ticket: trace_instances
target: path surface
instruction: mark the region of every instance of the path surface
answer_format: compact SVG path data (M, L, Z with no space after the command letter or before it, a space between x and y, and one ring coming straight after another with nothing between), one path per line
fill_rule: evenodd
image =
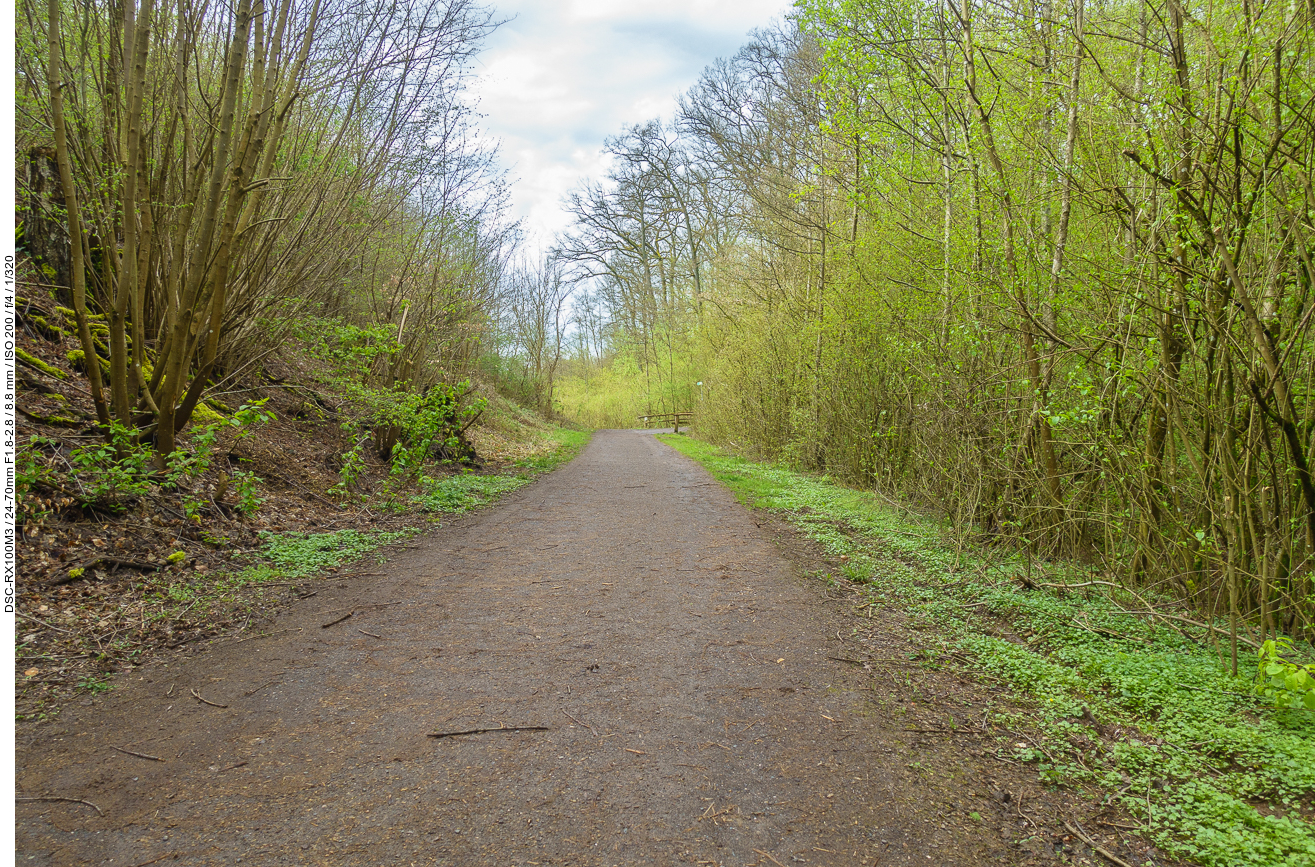
M141 864L176 853L185 864L497 865L724 864L976 864L987 856L956 833L918 818L919 793L840 662L834 661L836 616L804 584L743 508L696 465L642 432L600 432L577 460L490 509L427 536L389 561L383 577L334 580L268 627L272 637L221 644L170 666L147 669L88 706L68 711L17 752L19 792L86 799L104 812L64 801L18 804L18 864ZM428 734L501 726L546 726L547 731L506 731L432 739ZM159 763L113 750L115 746L166 759ZM198 703L193 691L225 709ZM349 609L354 616L324 629Z

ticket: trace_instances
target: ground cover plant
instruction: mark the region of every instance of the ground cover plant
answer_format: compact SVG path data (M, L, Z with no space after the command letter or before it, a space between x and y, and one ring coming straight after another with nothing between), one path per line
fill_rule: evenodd
M1000 734L995 753L1001 760L1028 763L1051 785L1085 787L1126 808L1143 825L1141 832L1170 854L1215 867L1315 864L1315 712L1306 709L1302 662L1312 658L1309 645L1279 642L1252 653L1247 668L1232 676L1228 648L1210 624L1198 625L1170 604L1109 585L1081 564L1030 560L1026 555L965 542L947 533L944 525L899 508L873 494L774 465L747 460L688 437L668 435L661 439L699 462L748 506L778 513L827 550L873 606L898 605L925 637L927 655L944 663L957 658L976 675L1000 681L1026 700L1026 711L998 714L999 729L1027 732L1027 741Z

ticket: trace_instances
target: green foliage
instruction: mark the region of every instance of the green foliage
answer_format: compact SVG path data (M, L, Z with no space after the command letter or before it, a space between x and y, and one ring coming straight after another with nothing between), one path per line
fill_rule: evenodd
M1303 665L1289 660L1294 651L1291 639L1281 636L1264 642L1260 651L1256 687L1258 693L1273 703L1275 707L1309 710L1315 712L1315 665Z
M260 487L262 480L251 471L239 471L232 474L232 478L238 498L238 510L242 513L248 515L254 514L264 502L264 498L260 496Z
M293 579L306 578L360 558L380 547L412 537L419 532L418 528L372 533L349 529L323 533L279 533L261 532L262 554L269 564L265 569L248 570L247 576L256 580Z
M55 461L44 458L45 449L58 450L58 442L34 437L18 449L16 460L16 489L21 503L29 500L34 489L41 486L70 491L79 505L122 511L127 503L145 494L156 484L185 491L212 466L216 445L223 430L235 430L235 442L248 436L253 425L267 422L274 417L262 409L263 401L241 406L234 415L193 431L190 450L181 448L167 457L164 474L157 473L153 465L154 454L145 444L138 442L139 431L125 427L116 420L111 422L108 440L77 447L68 454L67 467L71 472L65 477ZM198 521L203 502L189 496L183 503L188 518ZM19 514L23 521L33 516L24 508Z
M687 437L663 436L664 441L698 461L748 505L778 512L832 554L849 556L846 574L866 582L860 589L872 604L897 604L926 635L928 656L954 650L972 657L976 669L1007 684L1032 705L1027 716L996 715L1002 729L1035 729L1034 742L1018 748L1013 737L999 737L1004 757L1035 764L1039 777L1054 785L1096 783L1146 824L1148 835L1165 850L1211 867L1268 867L1315 864L1315 829L1298 808L1315 797L1315 713L1299 709L1289 684L1306 685L1293 658L1299 645L1280 639L1262 651L1256 686L1275 710L1255 702L1248 678L1234 677L1203 631L1170 629L1125 609L1144 607L1134 596L1069 594L1022 590L1012 578L1030 568L1025 559L997 551L979 551L956 545L940 523L896 511L875 496L781 467L747 461ZM1079 568L1055 561L1043 564L1050 583L1080 583L1090 577ZM1083 718L1090 716L1123 734L1095 744ZM986 622L975 611L992 614Z
M229 545L231 542L230 538L218 530L211 528L202 528L199 533L201 540L207 544L217 548Z
M53 479L54 470L50 465L45 454L47 447L53 451L59 447L57 441L35 436L17 446L15 457L16 524L21 525L28 521L39 520L49 513L48 509L33 508L33 493L35 488L45 482Z
M78 687L94 695L97 695L111 690L113 686L105 676L88 676L78 682Z
M631 428L643 425L638 417L646 413L692 409L697 404L698 390L694 384L699 378L696 361L688 347L682 345L668 355L663 364L644 369L636 361L633 349L617 353L606 366L597 367L587 362L572 360L564 364L557 388L557 406L563 414L581 424L597 428Z
M460 435L465 426L482 413L487 406L486 398L477 398L467 404L466 399L471 392L470 382L466 380L456 384L436 383L420 394L394 395L394 399L376 410L374 417L378 424L400 427L402 434L401 441L422 454L427 454L436 449L452 457L460 457L462 448Z
M226 430L235 431L233 445L248 437L255 425L268 423L274 419L274 415L262 408L268 399L262 399L242 406L229 418L219 416L218 420L193 430L190 440L191 451L180 448L167 457L166 481L169 486L183 488L207 472L212 466L216 447L222 433Z
M349 323L318 317L304 317L293 332L312 356L329 363L335 377L361 382L365 379L378 359L389 357L401 348L394 338L395 329L383 323L364 328Z
M394 464L391 475L394 486L407 484L429 459L453 461L467 456L461 433L488 405L483 397L472 398L473 390L468 379L454 383L439 381L420 388L410 381L391 382L377 372L392 363L403 348L392 336L392 329L382 325L366 328L311 316L302 322L297 333L310 353L328 364L332 388L346 399L351 416L343 425L356 442L343 457L343 467L335 493L345 494L365 470L364 451L368 439L379 441ZM376 379L389 384L375 384Z
M79 500L83 506L96 506L122 510L126 501L145 494L151 483L151 453L135 443L136 431L126 428L117 421L111 421L110 440L76 448L70 454L69 461L73 469L73 477L79 488Z
M589 432L557 427L551 434L557 444L555 449L541 454L525 458L517 462L517 466L533 472L546 472L574 458L587 444L592 436Z
M443 479L421 478L421 492L411 498L411 505L421 512L434 513L457 513L467 511L492 502L503 494L528 484L529 479L516 476L482 476L470 474L460 474Z
M404 499L394 494L389 502L392 509L402 511L413 509L423 513L456 513L468 511L492 503L504 494L528 484L536 474L549 471L575 457L589 440L590 433L557 427L551 433L552 448L543 450L516 463L519 473L514 475L482 475L466 472L442 478L421 475L417 484L419 491Z
M371 441L373 435L371 431L367 431L357 437L357 429L354 423L348 422L343 425L343 429L349 432L356 440L352 448L342 454L342 465L338 472L340 481L329 489L332 494L341 497L345 497L349 495L353 486L368 469L364 454L367 443Z
M181 503L186 519L197 524L201 524L201 514L205 504L203 500L197 498L192 496L184 496Z

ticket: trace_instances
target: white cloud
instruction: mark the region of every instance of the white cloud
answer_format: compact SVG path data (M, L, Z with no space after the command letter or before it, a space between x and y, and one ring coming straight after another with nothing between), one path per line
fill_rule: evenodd
M498 17L515 17L495 33L481 56L477 85L485 134L502 141L502 163L511 171L513 211L541 246L570 222L561 209L561 199L585 178L600 176L607 166L600 152L606 137L621 132L624 126L671 113L678 95L695 83L705 65L734 53L754 28L765 26L789 9L789 0L564 0L549 3L526 0L497 2Z

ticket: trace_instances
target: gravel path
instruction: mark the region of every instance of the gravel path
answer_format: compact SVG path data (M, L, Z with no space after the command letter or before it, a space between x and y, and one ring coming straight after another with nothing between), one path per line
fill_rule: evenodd
M747 511L701 469L643 432L600 432L577 460L494 507L435 532L393 555L381 576L332 579L267 629L273 636L225 643L121 680L112 692L35 730L17 753L19 794L85 799L103 811L72 802L29 801L18 804L18 864L223 864L445 865L776 864L976 864L990 856L934 820L954 783L933 797L895 754L889 730L870 718L847 665L834 659L838 615L804 584ZM509 728L436 738L429 734Z

